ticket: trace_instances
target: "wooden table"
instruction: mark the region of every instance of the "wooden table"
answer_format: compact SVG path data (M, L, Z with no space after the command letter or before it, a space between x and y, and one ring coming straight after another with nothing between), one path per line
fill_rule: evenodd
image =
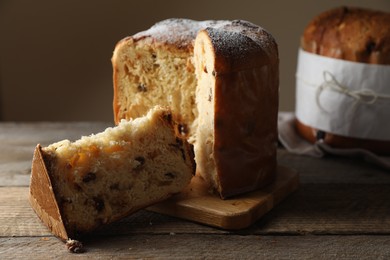
M63 242L52 236L34 213L28 202L28 190L31 161L34 147L38 143L45 145L66 138L73 140L83 135L101 131L111 123L6 123L2 122L0 129L0 259L15 258L42 259L55 258L145 258L184 259L188 258L201 259L285 259L289 258L370 259L390 259L390 173L358 160L333 157L319 159L293 155L283 149L279 149L278 156L279 163L299 171L302 184L298 190L249 228L234 232L219 229L143 210L119 222L100 230L85 242L87 251L83 254L73 254L66 250Z

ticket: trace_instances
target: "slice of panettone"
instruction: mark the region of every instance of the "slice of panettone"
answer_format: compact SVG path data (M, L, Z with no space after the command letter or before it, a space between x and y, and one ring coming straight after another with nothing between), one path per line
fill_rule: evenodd
M143 117L128 121L122 120L117 127L108 128L102 133L84 137L74 142L66 140L55 143L43 148L39 145L36 147L33 160L30 190L30 202L36 213L54 234L61 239L77 238L103 225L120 219L140 209L163 200L174 194L179 192L188 185L194 173L194 166L192 146L178 136L175 123L172 119L172 115L169 109L156 107Z

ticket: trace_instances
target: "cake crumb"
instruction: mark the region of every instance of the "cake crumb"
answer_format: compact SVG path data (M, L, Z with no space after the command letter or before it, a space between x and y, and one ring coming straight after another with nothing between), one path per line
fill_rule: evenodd
M73 253L81 253L85 252L85 250L82 243L80 241L71 239L69 238L66 242L66 246L69 251Z

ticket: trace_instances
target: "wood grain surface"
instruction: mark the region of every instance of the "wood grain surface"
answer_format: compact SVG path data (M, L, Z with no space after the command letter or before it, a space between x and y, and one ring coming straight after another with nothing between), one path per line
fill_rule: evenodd
M152 211L215 227L230 230L237 230L249 227L284 200L299 187L299 174L295 171L283 166L278 166L275 181L270 185L262 189L231 198L223 200L216 194L210 193L207 185L202 179L195 176L189 185L180 193L164 201L147 208Z
M13 259L28 256L28 259L219 259L223 260L228 259L389 259L390 253L390 237L386 236L315 236L311 235L301 236L256 236L250 235L246 236L194 234L169 234L167 235L152 235L118 236L88 241L88 246L84 254L77 255L67 252L63 243L52 237L32 237L0 238L0 258L5 259Z
M299 189L248 228L236 231L228 231L144 210L138 212L120 221L100 229L85 239L86 253L78 255L69 253L62 242L53 236L39 220L28 203L28 189L32 156L35 145L39 143L45 145L65 138L76 139L81 136L100 131L112 124L108 123L70 123L0 123L0 259L22 259L73 258L94 258L107 259L118 258L207 259L311 259L315 258L334 259L390 259L390 173L360 160L336 157L315 158L293 155L282 149L278 149L278 163L299 171L301 184Z

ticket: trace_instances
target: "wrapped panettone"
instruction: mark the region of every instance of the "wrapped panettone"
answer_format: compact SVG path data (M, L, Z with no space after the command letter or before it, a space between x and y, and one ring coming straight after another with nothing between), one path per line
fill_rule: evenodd
M334 148L361 148L380 154L390 154L390 148L390 13L359 8L345 7L339 7L325 12L314 18L305 29L302 37L298 60L296 88L296 128L301 136L313 143L320 140Z

